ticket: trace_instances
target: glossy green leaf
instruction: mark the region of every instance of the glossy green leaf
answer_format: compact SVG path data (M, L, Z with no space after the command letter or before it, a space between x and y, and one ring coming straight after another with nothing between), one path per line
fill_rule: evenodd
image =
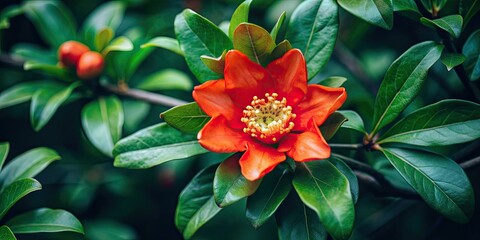
M295 173L293 181L293 186L304 203L318 214L321 222L329 234L336 239L348 239L352 231L355 217L355 210L348 180L333 164L328 161L317 160L298 164Z
M428 205L446 217L456 222L465 223L470 219L474 211L474 195L473 190L468 178L461 167L452 160L444 156L422 151L410 149L386 148L381 150L387 158L402 176L420 195Z
M153 47L157 47L165 49L175 53L181 56L185 55L184 54L180 48L180 46L177 40L172 38L166 37L157 37L152 39L146 43L142 45L141 44L141 48Z
M125 5L120 1L111 1L103 4L98 7L87 17L83 23L81 32L82 31L85 42L91 47L95 47L95 41L97 34L106 28L110 28L114 33L122 21L125 9ZM99 51L100 49L96 49Z
M101 152L107 156L112 156L112 151L116 142L121 138L124 119L124 115L122 105L119 99L115 96L110 96L108 97L101 97L91 102L84 107L82 111L82 126L87 137L94 146Z
M123 223L118 222L114 220L109 220L101 219L99 220L87 221L83 221L84 223L86 234L85 238L91 240L104 240L102 239L109 240L138 240L139 238L136 233L134 229L130 226Z
M5 225L4 225L0 227L0 239L5 240L17 240L15 236L9 227Z
M32 100L30 108L30 120L33 127L35 131L40 131L48 122L53 116L57 110L68 98L76 87L80 85L80 82L76 82L67 87L56 88L44 88L39 90L32 96Z
M17 84L3 91L0 95L0 109L19 104L30 100L35 92L41 88L46 82L40 81L34 81L32 82L25 82Z
M430 41L417 44L409 49L391 64L380 86L374 106L374 127L372 135L399 116L400 114L419 93L426 79L428 71L433 64L440 58L443 46Z
M345 162L338 158L333 156L327 161L329 161L347 178L349 182L350 189L354 203L357 203L359 195L359 189L358 180L356 176L352 170Z
M323 137L327 140L331 139L335 134L341 126L347 119L344 115L338 112L335 112L330 115L320 127L320 131L321 131Z
M20 5L10 5L1 10L0 15L0 30L4 29L8 29L10 26L10 19L23 13L24 11L22 6Z
M226 159L220 164L215 173L215 176L213 182L213 188L214 198L216 203L219 207L223 208L232 204L244 198L249 196L255 192L261 183L261 179L254 181L249 181L242 175L239 163L239 160L242 154L236 154Z
M175 20L175 32L182 51L185 55L186 62L193 73L200 82L219 78L219 76L213 72L206 66L203 63L200 58L203 55L214 57L220 56L224 50L232 49L232 43L228 36L211 22L205 18L199 15L190 9L186 9L182 13L178 14ZM216 39L213 42L212 39Z
M415 1L416 0L394 0L393 2L392 0L393 8L393 9L395 12L400 11L411 11L416 13L420 15L420 12Z
M31 233L48 232L76 232L82 234L84 234L83 226L80 222L74 215L67 211L63 210L56 210L48 208L41 208L18 215L13 218L6 223L11 229L14 233L19 234Z
M188 75L178 70L174 69L166 69L153 73L149 75L142 81L136 86L137 88L150 91L167 90L183 90L187 91L192 89L193 87L192 81Z
M441 60L442 62L446 67L448 71L461 64L466 60L466 58L463 54L449 53L444 51L441 56Z
M9 150L9 143L7 142L3 142L1 143L0 144L0 173L1 171L8 154Z
M271 37L275 43L279 32L283 25L284 21L286 17L286 13L284 10L280 16L270 33Z
M334 88L338 88L342 86L347 80L347 78L338 76L333 76L322 80L322 81L319 82L319 84L325 86Z
M345 116L347 119L347 121L343 123L344 124L340 127L352 129L365 134L366 132L363 120L359 114L354 111L348 110L340 110L336 112L338 112Z
M300 201L299 197L295 194L290 194L285 200L275 214L278 228L279 240L294 240L298 239L323 240L327 240L328 234L320 221L317 214Z
M38 70L43 73L50 75L55 76L61 79L66 79L68 75L68 71L64 68L61 67L57 65L41 63L33 61L26 61L23 66L24 70L27 71L34 70Z
M103 49L102 54L104 56L106 56L109 52L114 51L132 51L134 47L132 42L131 41L131 40L123 36L119 37L118 37L111 41L109 45Z
M287 29L286 38L291 42L292 46L301 50L304 55L307 65L308 79L312 79L328 61L333 51L338 30L338 6L335 0L308 0L303 2L296 8L291 17L289 25Z
M233 14L230 21L228 32L229 37L233 40L234 32L238 26L242 23L244 23L248 22L248 18L250 5L252 1L253 0L245 0L244 2L239 5Z
M472 17L476 15L480 9L480 1L476 0L460 0L459 3L459 11L463 17L464 19L464 28L469 23L472 18Z
M183 190L180 194L175 214L175 224L185 239L190 239L200 227L201 227L213 217L221 210L215 203L213 195L213 181L215 173L216 165L207 168L198 173Z
M427 11L428 11L434 15L440 11L443 7L446 4L447 0L421 0L421 2Z
M24 178L29 178L34 177L44 169L52 162L61 159L57 152L48 148L41 147L39 148L32 149L20 155L9 161L9 162L5 167L0 174L0 183L3 189L15 181Z
M271 53L276 46L274 41L268 31L257 25L249 23L241 23L236 29L233 35L233 44L234 48L240 51L249 57L253 61L259 64L267 64Z
M42 38L50 45L55 48L59 47L64 42L76 39L76 24L72 15L68 9L59 1L25 1L23 5L23 9L27 17L32 21Z
M225 60L225 58L227 51L224 51L221 56L216 58L208 56L202 55L201 58L202 62L211 70L221 76L225 75L224 74Z
M338 0L338 4L347 11L356 16L370 23L385 29L391 29L393 25L393 8L391 0L366 0L360 1L342 0Z
M114 165L118 167L136 169L148 168L173 160L181 159L209 152L201 147L198 143L195 136L188 134L184 134L167 125L166 123L161 123L139 131L121 140L115 145L114 154L115 158Z
M110 42L113 38L115 34L113 30L109 27L106 27L98 32L96 35L95 40L95 48L99 50L103 50Z
M293 48L289 41L287 40L283 40L285 41L280 42L273 50L270 56L271 60L274 60L280 58L287 52Z
M385 133L379 141L379 143L393 142L397 142L423 146L440 146L449 145L471 141L480 138L480 110L480 105L475 103L461 100L443 100L433 104L422 108L410 114L402 119Z
M196 102L192 102L184 105L175 107L168 110L164 112L160 115L169 125L177 129L182 132L193 134L198 133L203 127L211 118L200 108Z
M41 184L36 180L32 178L24 178L15 181L6 187L0 194L0 219L2 219L11 207L18 201L25 196L30 193L42 189Z
M471 34L465 43L463 47L462 52L466 57L466 59L463 65L464 65L465 69L467 72L468 76L472 81L477 80L480 78L480 30L477 30Z
M247 219L256 229L263 225L277 210L280 205L290 192L292 183L293 175L289 169L280 169L278 167L264 177L257 191L247 199L246 214Z
M453 37L457 38L461 36L460 35L462 30L463 23L463 19L462 16L458 15L450 15L444 17L432 20L431 20L427 18L423 17L420 19L421 23L429 27L435 28L439 28L447 32Z
M122 99L122 105L124 112L124 123L125 131L128 132L132 132L139 129L138 127L141 122L147 117L150 111L151 107L151 105L145 101L128 99Z
M46 64L51 65L55 65L58 63L58 59L56 51L52 51L51 49L46 49L42 47L35 44L25 43L20 43L13 46L11 50L12 57L19 58L25 61L29 61L33 62Z

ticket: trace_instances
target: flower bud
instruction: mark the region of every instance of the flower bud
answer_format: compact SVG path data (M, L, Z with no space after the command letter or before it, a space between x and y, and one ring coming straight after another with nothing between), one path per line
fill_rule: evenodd
M103 70L104 65L104 61L103 57L100 53L91 51L85 53L81 56L79 60L76 68L78 77L82 79L89 79L94 78L100 75Z
M65 42L59 47L58 52L58 56L59 60L63 66L68 67L72 67L76 66L82 54L91 50L85 45L79 42L75 41L66 41L68 42Z

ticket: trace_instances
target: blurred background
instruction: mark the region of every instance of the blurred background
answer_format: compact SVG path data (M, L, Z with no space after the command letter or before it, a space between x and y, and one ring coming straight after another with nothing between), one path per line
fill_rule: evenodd
M221 161L223 156L210 153L197 158L174 161L146 170L126 170L113 167L113 160L102 155L87 140L81 128L80 114L82 106L91 99L87 98L62 106L45 128L35 133L30 124L28 103L0 110L0 142L10 141L10 153L7 160L34 147L44 146L57 150L63 159L50 166L36 178L43 184L43 190L36 192L21 200L8 214L13 215L38 207L62 208L74 213L84 225L88 240L142 239L182 239L174 224L174 216L177 198L182 189L199 170L206 166ZM372 107L378 87L386 70L395 59L412 45L427 40L438 40L435 31L420 24L417 17L395 14L393 30L385 30L365 22L340 9L340 28L335 51L329 63L312 82L316 82L328 76L343 76L349 78L345 85L349 96L343 108L357 111L368 125L373 115ZM361 185L360 198L356 208L356 225L351 239L480 239L480 215L478 210L470 223L462 225L450 221L440 216L420 201L376 197ZM135 31L149 39L158 36L175 37L173 26L175 16L185 8L191 8L218 25L229 19L241 0L124 0L128 7L117 35ZM23 14L12 19L10 28L1 32L0 91L22 81L48 79L48 76L26 71L6 57L18 43L31 43L46 47L32 24ZM196 234L195 239L277 239L276 225L273 219L256 231L245 218L245 201L241 201L224 210ZM449 71L439 62L430 71L427 82L421 93L404 114L431 103L448 98L462 98L463 87L453 71ZM127 136L140 129L161 122L159 114L168 108L161 106L153 105L122 97L126 117L123 136ZM287 11L287 20L301 0L254 0L251 8L249 21L270 30L283 11ZM132 82L139 81L150 73L163 69L172 68L183 72L191 78L195 86L198 82L190 72L183 58L166 50L155 49L132 78ZM105 1L95 0L63 0L64 4L69 8L78 24L94 9ZM366 159L375 160L376 168L381 170L400 185L405 184L381 159L379 154L360 155ZM342 141L358 142L362 136L340 130L331 142ZM174 91L160 91L160 93L192 102L191 91ZM473 168L468 174L475 189L480 189L479 168ZM477 14L465 31L470 32L480 27L480 18ZM449 1L443 13L454 12L458 5L458 1ZM22 1L1 0L0 10ZM468 145L478 156L480 143L476 141ZM455 145L444 152L452 156L456 152ZM462 47L466 34L456 42ZM477 192L476 197L478 206L480 197ZM470 155L458 157L468 159Z

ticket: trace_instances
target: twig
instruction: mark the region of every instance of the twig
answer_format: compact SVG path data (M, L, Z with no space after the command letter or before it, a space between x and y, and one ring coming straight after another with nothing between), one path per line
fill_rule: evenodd
M329 143L329 146L333 148L342 148L355 149L359 149L363 147L363 144L341 144L333 143Z
M0 54L0 61L13 66L18 67L23 67L24 63L24 61L16 58L13 58L12 56L5 54Z
M480 163L480 156L476 157L472 159L466 161L459 164L463 169L468 169L479 165Z
M186 104L188 102L167 96L155 93L153 93L137 89L125 88L121 88L117 86L110 84L103 84L102 86L108 91L116 94L133 98L146 101L155 104L163 105L168 107L172 107Z

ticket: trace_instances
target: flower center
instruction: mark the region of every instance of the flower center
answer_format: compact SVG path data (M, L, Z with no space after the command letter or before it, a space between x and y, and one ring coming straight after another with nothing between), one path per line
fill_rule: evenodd
M296 114L292 113L292 107L287 105L287 101L285 97L281 101L277 100L278 94L274 93L270 94L266 93L264 98L259 99L257 96L254 96L251 104L247 106L243 112L243 116L240 120L246 124L246 127L242 130L248 134L265 142L273 143L277 141L277 138L284 134L289 132L293 129L294 125L292 121L296 116Z

